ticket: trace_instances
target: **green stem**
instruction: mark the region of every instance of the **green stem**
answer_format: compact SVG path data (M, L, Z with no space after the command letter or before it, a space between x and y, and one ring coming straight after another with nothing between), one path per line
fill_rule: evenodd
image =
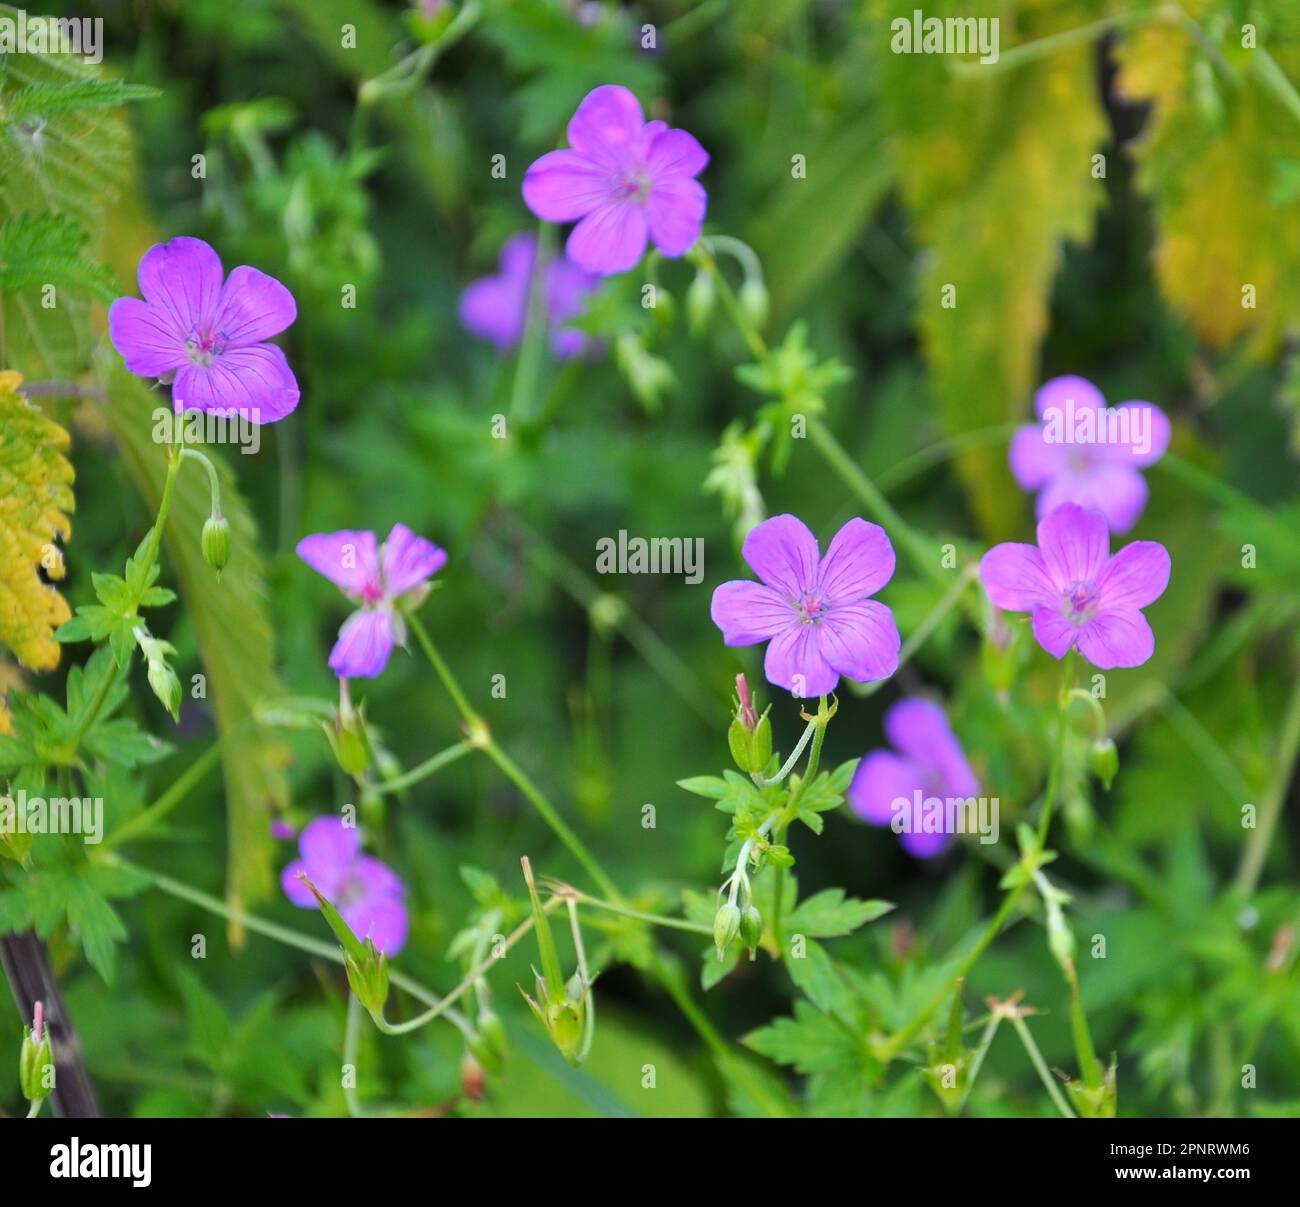
M541 362L541 356L547 333L544 292L545 292L546 262L549 257L553 229L549 224L539 221L536 239L536 251L526 306L524 329L520 344L508 413L512 421L526 423L534 405Z
M1235 881L1236 890L1248 897L1255 892L1293 774L1300 749L1300 675L1294 681L1290 698L1280 734L1274 774L1257 820L1258 826L1252 833L1243 852Z
M818 718L809 721L804 732L787 760L773 778L766 778L756 772L751 777L758 786L767 787L783 782L791 772L819 725Z
M1077 1118L1076 1114L1065 1099L1050 1072L1024 1020L1017 1011L1010 1015L1010 1021L1020 1037L1040 1078L1047 1089L1050 1097L1060 1113L1067 1118Z
M222 516L220 479L214 464L205 454L191 447L182 447L179 454L181 459L190 459L195 460L202 464L207 474L209 480L211 504L211 514L217 517Z
M408 615L408 623L461 714L471 734L470 744L482 750L525 796L556 835L609 899L621 900L622 895L586 846L560 815L554 806L532 780L494 740L482 718L474 711L451 670L433 643L421 621L414 615Z
M917 569L936 581L946 581L946 574L931 548L915 529L908 525L819 417L809 417L807 431L812 443L830 467L866 508L873 518L895 536Z
M231 730L206 749L162 794L154 803L131 818L106 838L100 850L107 851L141 834L146 833L185 799L193 788L219 760L223 743L237 730Z
M1071 994L1071 1019L1072 1033L1082 1076L1087 1087L1093 1091L1101 1088L1104 1074L1093 1043L1086 1015L1083 1009L1077 972L1071 961L1065 973Z
M395 793L421 781L473 751L476 747L470 742L466 740L457 743L437 753L405 773L390 780L382 781L373 786L378 793Z
M1068 712L1076 660L1076 649L1072 646L1066 655L1062 675L1062 684L1058 701L1058 716L1056 737L1045 796L1043 809L1038 828L1039 848L1045 846L1059 784L1067 727Z
M972 1058L965 1089L955 1111L960 1114L969 1098L988 1051L1002 1021L1002 1015L995 1010L991 1015L983 1033L979 1044Z
M479 979L534 927L534 919L529 915L502 942L499 951L495 951L475 965L459 984L422 1014L401 1023L391 1023L381 1014L371 1014L377 1028L386 1035L398 1036L417 1030L447 1012L451 1005L474 986ZM552 898L541 907L544 913L548 914L563 904L563 898L557 896Z
M177 898L188 902L272 940L341 965L345 962L341 948L248 913L196 888L113 853L95 857L108 865L126 868L146 876L155 888ZM436 994L408 976L390 968L389 981L430 1006L443 1002ZM446 1010L446 1018L465 1034L473 1034L470 1024L457 1012Z
M577 892L576 897L578 904L662 927L686 931L712 937L713 931L711 926L692 922L687 919L668 916L638 910Z

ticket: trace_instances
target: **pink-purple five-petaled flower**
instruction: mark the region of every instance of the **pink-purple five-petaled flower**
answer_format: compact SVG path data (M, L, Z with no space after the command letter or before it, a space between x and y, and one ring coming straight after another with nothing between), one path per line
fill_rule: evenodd
M415 534L401 523L394 525L385 544L377 548L374 532L345 530L305 537L298 544L297 553L305 562L344 590L361 607L344 622L329 659L329 667L341 678L374 678L384 670L394 645L404 645L407 632L403 612L417 605L428 592L428 581L447 561L446 551Z
M691 134L660 121L645 122L640 103L626 87L605 84L591 91L581 102L567 128L569 149L546 153L529 167L522 183L524 200L533 213L547 222L577 222L567 242L567 257L582 269L604 275L625 271L637 265L649 239L667 257L681 257L699 238L707 203L707 193L695 178L707 165L709 156Z
M301 394L282 350L268 341L295 321L297 311L293 296L282 283L253 267L239 265L224 282L221 260L211 246L196 238L182 237L151 247L139 263L138 282L145 299L117 298L109 312L110 339L132 373L171 380L174 409L240 414L254 423L270 423L282 419L296 408Z
M318 900L301 877L305 875L327 901L335 905L352 931L363 941L368 938L390 958L398 954L406 942L408 917L404 902L404 887L398 875L384 863L362 853L359 831L336 817L317 817L304 828L299 839L300 858L286 866L281 877L281 887L291 903L300 908L319 909Z
M884 715L883 730L893 750L872 750L860 762L846 795L855 811L873 825L891 825L909 853L925 859L941 852L949 841L947 804L950 800L965 801L977 794L980 786L941 706L922 698L906 697L895 702Z
M901 639L891 610L870 597L888 583L895 569L895 553L883 528L857 517L847 522L833 538L823 558L814 534L797 518L789 514L772 517L751 529L743 543L742 556L762 581L738 580L722 583L713 593L711 615L729 646L744 646L769 641L764 664L767 680L804 698L830 694L842 675L856 681L882 680L897 669Z
M1160 598L1169 582L1171 564L1167 549L1156 541L1134 541L1111 557L1107 519L1098 511L1064 503L1037 525L1038 546L1007 542L989 549L980 562L980 576L991 603L1004 610L1031 613L1034 636L1042 647L1059 660L1073 646L1099 669L1140 666L1154 653L1154 635L1140 609Z
M1166 452L1171 432L1169 421L1161 409L1147 402L1131 401L1109 409L1096 385L1079 376L1060 376L1047 381L1035 395L1035 409L1041 423L1021 426L1013 438L1009 452L1010 467L1020 486L1037 492L1037 515L1040 520L1063 503L1074 503L1101 511L1113 532L1123 534L1131 529L1144 509L1149 488L1139 470L1155 464Z
M537 255L537 238L528 231L511 237L501 249L498 274L476 280L461 293L458 315L464 328L506 350L519 344L522 339ZM567 324L582 313L587 295L598 287L599 279L560 256L547 263L541 289L541 300L550 329L552 350L563 359L584 353L590 342L585 332Z

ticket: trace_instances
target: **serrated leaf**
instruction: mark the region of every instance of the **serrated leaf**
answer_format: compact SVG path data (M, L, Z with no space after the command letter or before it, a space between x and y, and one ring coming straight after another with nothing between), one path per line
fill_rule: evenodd
M880 900L863 900L847 897L842 889L832 888L813 895L800 903L785 924L789 933L802 933L816 937L834 937L847 935L861 926L882 916L896 907L892 903Z
M834 1020L803 1000L795 1003L793 1017L781 1018L747 1036L744 1041L747 1046L778 1063L790 1066L802 1074L828 1073L857 1063L860 1058L859 1046L853 1036Z
M144 85L132 84L119 80L87 80L73 83L41 83L29 85L14 92L5 106L4 120L8 123L20 122L86 108L109 108L130 102L151 99L162 94L157 89Z
M35 304L39 296L43 305L43 291L49 287L83 292L104 302L112 301L120 292L112 270L87 258L83 254L90 241L90 233L64 215L52 213L23 213L0 224L0 290L19 295L27 293Z
M64 558L56 542L66 540L72 531L67 515L73 508L73 469L65 454L70 442L66 432L18 393L23 377L14 371L0 372L0 639L29 670L49 670L58 664L60 651L53 632L71 617L69 608L57 589L43 581L38 571L42 566L51 577L62 578Z

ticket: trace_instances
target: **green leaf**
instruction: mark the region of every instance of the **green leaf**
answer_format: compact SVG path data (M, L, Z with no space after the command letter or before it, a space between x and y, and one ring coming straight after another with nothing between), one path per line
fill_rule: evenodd
M5 109L5 122L14 123L89 108L111 108L128 102L151 99L162 94L157 90L144 85L130 84L120 80L88 80L81 82L58 84L34 84L18 90L10 97Z
M687 792L703 797L714 799L721 799L727 795L729 790L727 782L719 777L711 776L696 776L677 781L677 785Z
M747 1036L743 1042L754 1050L805 1075L832 1072L845 1066L855 1067L861 1061L861 1049L855 1037L836 1022L807 1002L797 1001L792 1018L781 1018Z
M34 305L48 286L82 292L108 303L121 293L112 270L85 257L84 253L90 241L90 233L65 215L50 213L24 213L0 223L0 290L30 297Z
M801 933L816 937L834 937L847 935L861 926L882 916L896 907L892 903L880 900L863 900L847 897L842 889L832 888L815 894L800 903L784 925L789 933Z

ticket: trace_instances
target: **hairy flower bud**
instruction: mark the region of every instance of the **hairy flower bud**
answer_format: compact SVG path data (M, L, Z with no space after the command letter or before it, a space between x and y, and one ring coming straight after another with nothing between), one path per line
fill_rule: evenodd
M753 326L761 328L766 322L770 311L770 302L768 292L762 281L756 278L745 279L738 292L738 302L742 311Z
M742 912L739 930L740 938L749 951L752 960L761 940L763 931L763 920L761 914L756 907L751 904Z
M204 524L201 533L201 543L202 555L209 566L213 568L219 581L222 571L229 562L231 541L231 531L229 523L222 515L212 514Z
M741 910L732 902L726 902L716 911L713 928L714 939L718 954L718 960L722 959L727 948L737 935L741 924Z
M688 321L691 331L697 335L707 327L716 303L717 289L712 275L706 271L699 271L686 291L685 304Z
M31 1102L39 1102L49 1095L54 1085L54 1062L48 1030L44 1025L43 1004L37 1001L34 1008L33 1026L25 1031L20 1051L19 1074L20 1087L25 1098Z
M1119 768L1118 754L1114 741L1108 737L1100 737L1093 742L1089 751L1089 762L1091 771L1108 791Z
M179 713L182 691L178 677L169 665L161 660L149 662L147 677L148 682L155 695L172 716L174 721L179 722Z

